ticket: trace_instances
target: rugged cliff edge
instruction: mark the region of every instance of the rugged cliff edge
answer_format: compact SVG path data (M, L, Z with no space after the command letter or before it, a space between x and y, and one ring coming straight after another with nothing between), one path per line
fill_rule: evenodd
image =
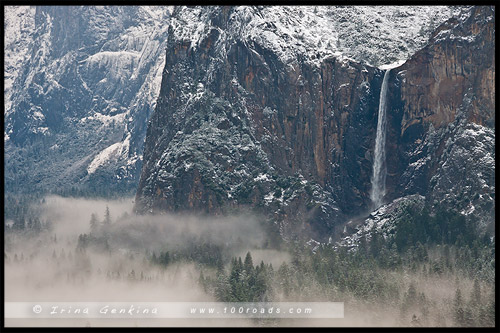
M276 224L284 238L307 237L323 240L335 234L348 217L365 213L370 205L369 190L379 97L383 71L367 64L338 56L299 52L285 56L267 39L245 38L239 9L224 7L219 10L199 11L199 17L205 16L206 24L197 29L197 40L188 39L174 22L197 12L178 8L172 14L174 24L170 25L165 66L157 106L148 126L144 155L144 163L136 199L137 212L192 211L220 214L248 207L265 215ZM418 192L437 204L444 203L476 213L488 224L494 214L494 50L494 10L490 7L476 7L438 27L426 46L401 66L392 70L389 85L387 149L388 153L387 201ZM276 28L268 21L270 31Z
M432 35L428 46L417 52L410 60L395 70L391 100L393 121L392 138L388 139L389 172L388 183L393 189L392 198L417 193L424 195L434 205L444 205L477 219L483 226L494 222L495 172L495 30L494 9L490 7L475 7L462 18L451 19L440 26Z

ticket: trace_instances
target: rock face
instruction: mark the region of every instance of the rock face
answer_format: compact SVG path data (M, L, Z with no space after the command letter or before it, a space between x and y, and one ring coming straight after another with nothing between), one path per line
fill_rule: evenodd
M345 224L343 232L335 235L336 239L334 238L329 239L329 243L334 243L341 247L345 247L349 249L357 247L360 243L362 239L370 240L371 232L375 231L382 234L385 239L392 236L396 231L398 227L398 223L405 212L405 208L409 206L413 208L423 209L425 202L425 197L417 194L398 198L374 211L365 218L359 219L354 219L349 221Z
M74 188L85 194L109 194L134 189L141 174L136 198L137 212L190 211L221 214L242 209L252 209L273 221L285 238L310 237L320 240L338 232L344 222L357 215L368 214L379 96L385 65L401 60L399 68L394 64L389 77L387 151L387 202L416 194L424 196L428 204L453 207L486 227L494 225L495 49L494 7L271 7L70 7L6 7L5 124L5 192L27 192Z
M86 195L123 195L136 189L142 162L142 153L147 123L158 99L172 7L138 6L5 6L4 106L5 192L9 194L44 193L56 191L61 194ZM204 29L213 19L225 37L245 43L249 39L262 46L285 67L300 56L319 69L323 59L347 57L356 61L376 65L392 62L420 48L434 28L458 10L453 7L381 7L357 6L338 7L281 6L277 7L237 7L219 16L219 7L181 8L172 32L191 45L201 41L210 28ZM213 53L225 58L224 49Z
M173 11L167 49L166 61L157 107L149 122L144 153L144 163L136 199L137 212L192 211L219 214L247 207L264 214L274 221L285 238L301 236L323 239L336 232L346 218L365 212L370 204L369 193L379 96L383 71L366 63L312 52L286 54L268 39L249 38L241 32L253 24L251 17L238 8L226 7L216 10L195 10L180 8ZM387 144L388 155L387 200L417 193L438 204L449 200L453 191L461 192L463 208L474 211L468 196L483 192L478 198L486 208L478 210L483 218L490 221L494 207L494 81L490 80L494 75L494 11L489 7L473 8L441 25L432 35L428 44L401 66L392 70L390 77ZM190 14L205 18L193 40L188 28L182 30L180 25ZM457 174L465 157L483 158L487 165L469 161L470 166ZM448 177L460 175L462 181L451 186Z
M398 69L399 75L404 78L401 87L401 99L403 103L403 118L401 126L402 135L411 126L418 123L432 123L435 129L446 125L455 119L457 111L462 104L466 93L475 96L468 112L468 120L483 126L494 127L495 119L494 107L495 99L494 79L495 69L495 32L494 11L489 7L476 7L469 13L468 17L461 19L452 19L441 25L432 35L428 46L417 52L412 59Z
M444 204L465 214L471 214L483 224L490 224L494 222L495 116L495 50L495 31L494 10L490 7L475 7L461 17L450 20L440 26L432 35L428 45L417 53L403 65L395 70L391 88L392 122L391 136L388 140L388 187L393 189L388 199L414 193L424 194L432 204Z
M9 57L6 63L5 114L5 193L47 192L74 188L85 193L113 193L135 189L142 164L142 152L147 120L156 103L161 79L161 69L164 64L164 52L170 7L120 7L58 6L22 7L6 6L6 53Z

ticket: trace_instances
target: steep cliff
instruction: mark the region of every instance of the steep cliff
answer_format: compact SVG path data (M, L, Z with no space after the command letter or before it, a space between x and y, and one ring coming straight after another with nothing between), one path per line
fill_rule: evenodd
M388 141L388 169L388 186L392 188L391 199L408 194L417 193L424 195L434 204L442 204L474 216L484 223L494 223L495 115L495 24L493 7L473 7L461 17L452 19L441 25L432 35L428 45L417 53L403 65L395 70L391 88L392 122L391 137Z
M370 206L369 190L380 89L384 72L361 59L353 60L338 52L313 52L306 40L289 50L282 41L281 26L266 20L271 14L257 7L204 9L178 8L173 12L160 94L155 111L148 126L144 155L144 164L136 199L137 212L192 211L219 214L247 207L263 214L276 223L284 237L313 237L324 240L349 217L366 212ZM452 139L458 141L449 149L458 149L461 135L469 138L467 129L476 129L470 120L489 126L494 122L492 83L486 79L494 74L494 59L484 62L471 56L480 49L485 52L493 50L494 24L491 7L471 9L440 26L423 49L417 52L404 64L390 72L387 147L388 154L387 201L409 194L418 193L438 201L444 200L452 189L447 185L433 186L454 169L446 171L446 155L441 147L451 135L436 137L434 133L454 127ZM494 195L494 153L491 149L495 130L485 130L484 140L473 139L472 145L484 145L484 158L493 157L483 174L490 194ZM456 124L462 109L472 116L465 118L463 127ZM256 16L265 28L257 34L253 31ZM422 158L432 161L423 173L418 166ZM473 181L473 172L467 171L465 182ZM191 27L193 17L197 17L199 24ZM465 70L454 70L464 64ZM481 100L474 103L476 93Z
M161 70L164 64L164 52L170 7L156 7L36 6L5 6L5 27L6 43L4 136L5 158L5 193L24 193L61 191L91 194L114 194L135 190L142 164L142 152L147 120L156 103L161 79Z

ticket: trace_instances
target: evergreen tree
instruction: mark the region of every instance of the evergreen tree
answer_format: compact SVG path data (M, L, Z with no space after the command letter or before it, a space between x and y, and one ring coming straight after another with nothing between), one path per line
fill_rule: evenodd
M231 265L231 270L229 278L229 282L231 287L230 300L234 302L241 302L246 300L246 296L247 288L245 288L246 273L244 271L243 264L240 256L238 259L234 258Z
M261 263L255 270L254 286L253 287L254 301L265 301L264 298L268 288L267 286L270 279L266 268L262 260Z
M244 269L246 270L248 274L250 274L252 273L254 268L253 263L252 257L250 252L247 252L244 262Z
M207 287L205 277L204 278L203 270L200 270L200 274L198 279L198 283L202 286L205 292L207 291Z
M468 327L474 327L475 325L475 323L473 311L471 307L470 306L466 306L463 312L463 326Z
M458 288L456 289L453 305L453 317L455 326L464 326L464 315L463 302L461 292L462 291Z
M160 252L160 254L157 260L158 264L162 265L163 266L168 266L170 262L170 254L167 250L166 252Z
M403 325L407 325L407 320L409 320L408 315L410 310L414 309L418 301L417 296L417 292L415 286L413 282L411 282L408 289L403 298L403 300L401 306L401 310L400 312L401 318L400 318Z
M485 326L495 326L495 294L496 293L492 292L490 298L490 299L486 307L485 315L486 319Z
M424 292L421 292L418 299L418 303L421 310L421 317L419 318L421 323L421 324L426 325L428 324L429 318L429 308L428 304L427 299L425 296Z
M408 304L413 305L417 302L417 293L416 288L413 282L411 282L408 289L407 294L407 296Z
M378 231L377 233L376 229L374 225L370 233L371 233L370 244L370 252L373 257L376 258L378 257L381 250L381 240L380 242Z
M368 251L368 247L367 243L366 238L365 236L361 236L359 240L358 251L359 254L361 255L365 255Z
M230 301L231 299L231 286L227 277L222 267L221 267L217 269L216 278L215 295L218 300L223 302L226 301Z
M92 213L91 216L90 223L90 227L91 233L95 234L97 230L98 226L98 219L95 213Z
M109 207L106 205L105 215L103 223L105 224L103 225L110 225L111 223L111 219Z
M472 289L471 300L471 305L474 307L478 307L481 303L481 292L479 282L477 278L474 280L473 291Z
M283 263L279 268L277 272L279 284L284 292L285 296L289 296L291 292L291 274L289 266L284 262Z
M388 261L390 269L391 268L395 268L401 265L401 258L397 251L397 247L396 243L393 243L390 248L389 256Z

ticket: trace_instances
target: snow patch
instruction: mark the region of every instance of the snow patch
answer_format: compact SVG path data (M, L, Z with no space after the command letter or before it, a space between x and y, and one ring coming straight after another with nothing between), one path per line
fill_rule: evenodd
M35 30L35 7L29 6L5 6L4 9L4 99L5 115L9 114L11 110L12 104L11 98L12 94L12 87L15 81L20 74L26 57L30 50L29 46Z
M111 145L100 152L92 161L87 168L88 174L92 174L100 167L112 159L116 159L121 156L124 151L128 150L127 141L123 142L118 142Z
M384 70L386 70L398 67L402 65L406 62L406 59L401 59L392 63L380 66L379 65L379 69Z
M255 176L254 181L269 181L269 176L266 174L261 174L263 173L259 174L256 178Z
M92 121L95 120L99 121L103 123L103 125L108 126L113 122L118 123L123 123L127 115L127 112L114 115L115 116L106 115L96 112L91 116L85 117L79 120L80 123L84 123L88 121Z

